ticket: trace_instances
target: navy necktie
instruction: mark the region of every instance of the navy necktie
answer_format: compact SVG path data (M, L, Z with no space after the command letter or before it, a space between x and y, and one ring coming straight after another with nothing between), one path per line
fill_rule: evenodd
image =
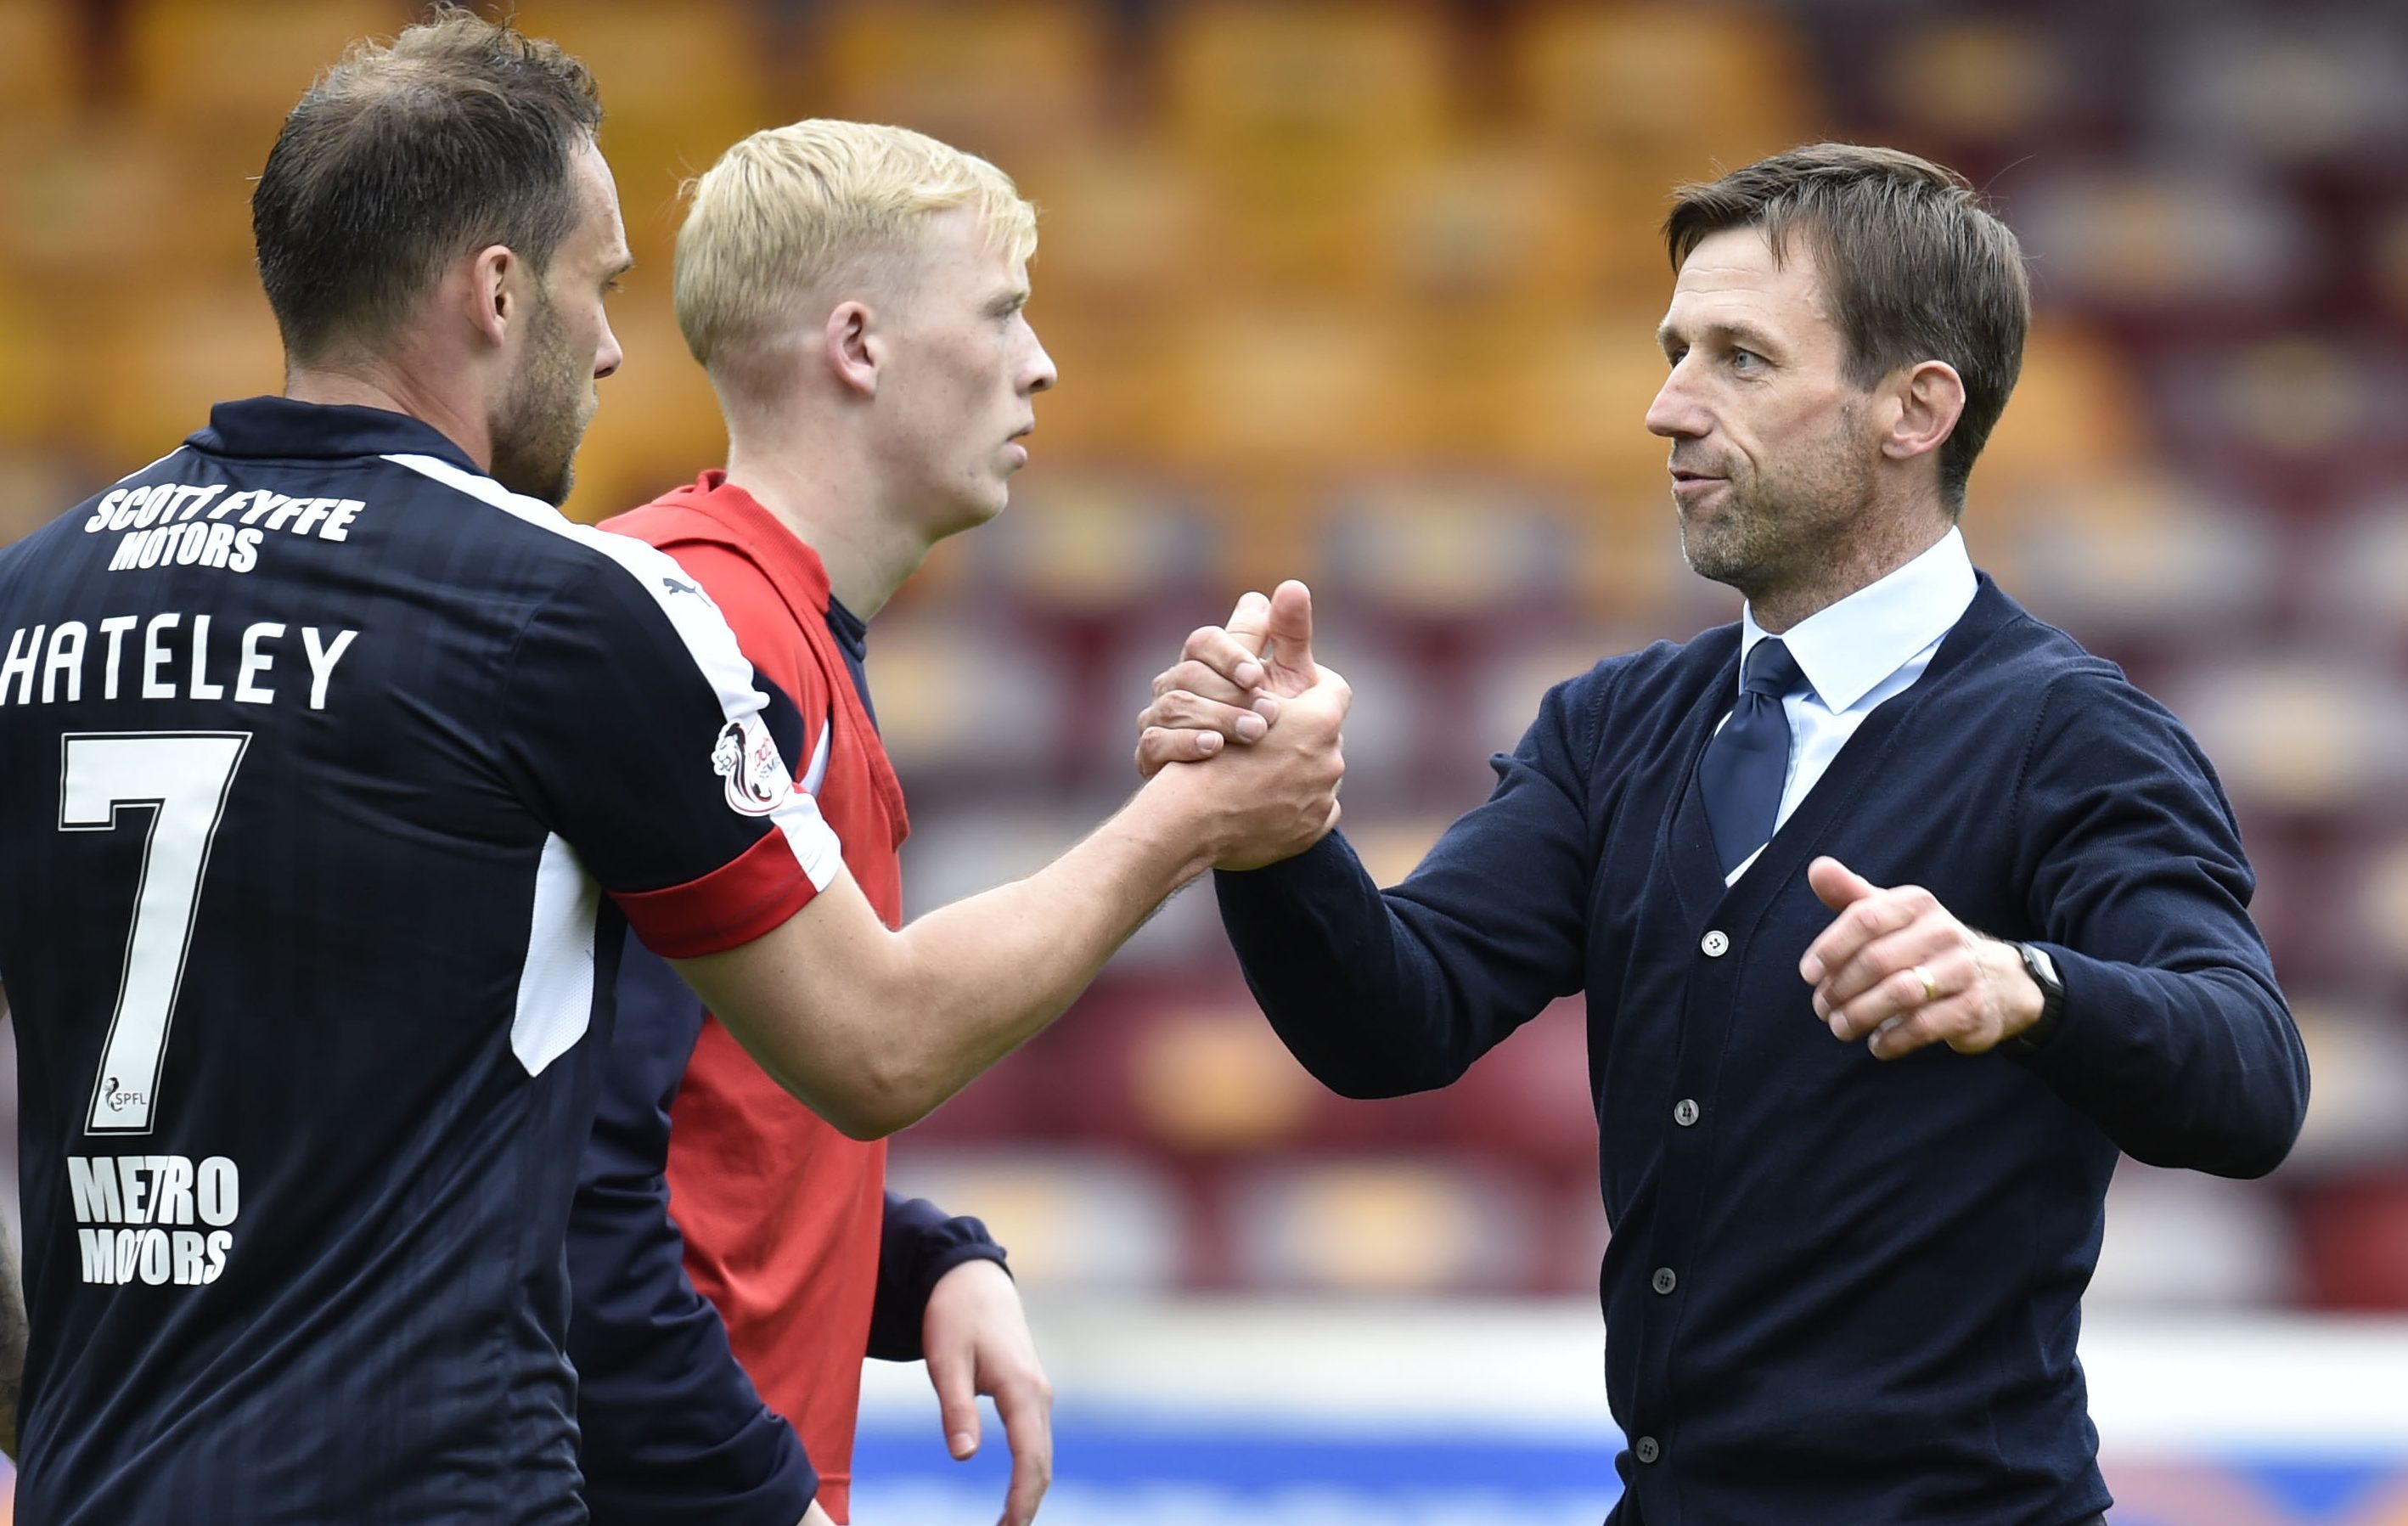
M1780 640L1767 637L1751 651L1745 663L1742 695L1729 717L1711 741L1699 764L1699 782L1717 855L1726 877L1768 842L1773 831L1790 756L1792 732L1782 702L1784 697L1807 687L1801 669Z

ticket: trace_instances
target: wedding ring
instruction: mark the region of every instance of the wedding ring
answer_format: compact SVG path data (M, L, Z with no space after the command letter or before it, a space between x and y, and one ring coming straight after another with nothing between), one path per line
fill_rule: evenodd
M1935 980L1927 968L1919 964L1911 968L1911 973L1921 982L1923 989L1923 1000L1926 1005L1937 1000L1939 993Z

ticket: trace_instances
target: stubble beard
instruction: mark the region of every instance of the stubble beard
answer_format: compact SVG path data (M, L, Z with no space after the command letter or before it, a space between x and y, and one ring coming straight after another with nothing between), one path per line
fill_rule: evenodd
M573 486L574 456L592 415L591 364L580 367L550 300L540 300L533 312L527 358L502 401L493 425L493 478L512 492L538 498L557 507L565 503Z
M1731 475L1712 524L1700 524L1687 512L1679 516L1684 558L1698 575L1736 589L1753 603L1817 582L1832 570L1837 543L1862 516L1873 497L1873 466L1857 436L1855 410L1847 409L1816 451L1777 476L1756 472Z

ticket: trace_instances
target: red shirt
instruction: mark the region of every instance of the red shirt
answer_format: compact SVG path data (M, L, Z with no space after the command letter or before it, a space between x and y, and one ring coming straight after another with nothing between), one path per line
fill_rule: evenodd
M766 1402L794 1425L821 1480L818 1501L835 1521L848 1520L851 1460L879 1265L886 1145L849 1140L768 1078L717 1019L708 1017L674 1103L667 1171L672 1212L684 1236L686 1269L696 1288L720 1310L733 1348ZM901 924L898 849L909 829L902 791L826 623L831 589L819 556L749 495L714 470L607 525L672 554L719 608L754 669L792 698L805 724L797 777L827 750L816 792L822 815L838 838L849 871L890 928Z

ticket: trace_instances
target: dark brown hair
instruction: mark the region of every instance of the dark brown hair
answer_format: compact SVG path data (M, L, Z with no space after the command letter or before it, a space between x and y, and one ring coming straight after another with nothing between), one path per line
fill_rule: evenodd
M570 166L575 147L596 131L602 115L594 80L582 64L554 45L446 5L388 44L360 41L315 82L285 120L251 199L259 272L290 359L306 362L337 342L375 341L387 337L447 264L471 251L499 243L518 253L540 275L580 215Z
M1794 237L1805 239L1845 347L1845 374L1852 384L1867 389L1899 368L1936 359L1956 367L1965 386L1965 409L1940 452L1940 490L1950 513L1961 515L1966 481L2017 380L2029 320L2028 285L2019 243L1962 176L1899 150L1821 142L1789 151L1705 182L1677 187L1663 231L1675 271L1706 238L1735 227L1763 228L1778 261Z

